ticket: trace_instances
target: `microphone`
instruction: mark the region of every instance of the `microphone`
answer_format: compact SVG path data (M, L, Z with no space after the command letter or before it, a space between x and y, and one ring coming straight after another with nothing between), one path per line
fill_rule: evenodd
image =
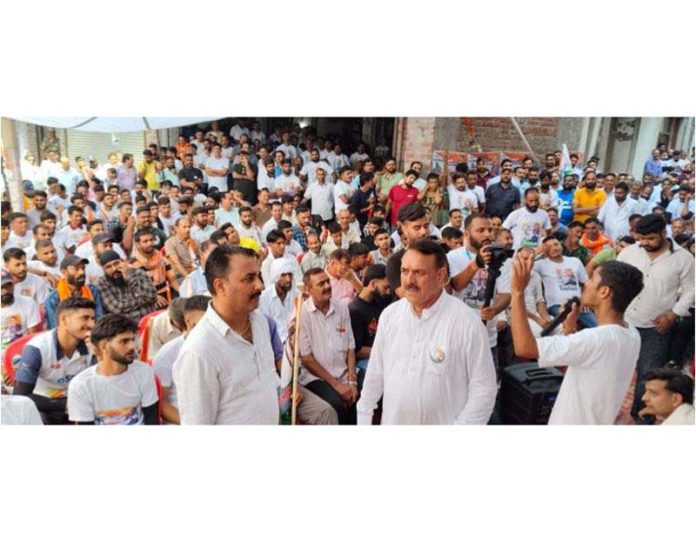
M550 323L542 332L540 337L545 337L550 335L557 327L563 323L568 316L572 310L573 304L576 303L580 306L580 299L577 297L572 297L571 299L567 300L563 307L561 311Z

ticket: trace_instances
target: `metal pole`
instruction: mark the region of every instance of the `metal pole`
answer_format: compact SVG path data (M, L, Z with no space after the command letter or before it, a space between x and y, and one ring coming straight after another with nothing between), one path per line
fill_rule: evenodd
M512 123L522 140L527 149L530 153L532 157L537 164L541 164L528 141L527 140L519 125L514 117L509 117Z
M20 162L21 158L17 136L16 123L13 119L2 117L0 136L0 140L2 159L2 169L1 173L5 182L13 209L17 211L24 211L24 201L23 194Z

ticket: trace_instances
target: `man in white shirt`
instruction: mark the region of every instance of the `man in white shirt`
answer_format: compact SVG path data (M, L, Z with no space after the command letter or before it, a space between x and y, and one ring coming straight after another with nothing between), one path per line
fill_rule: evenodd
M478 210L478 200L474 192L467 190L466 174L458 172L455 173L453 182L448 188L450 211L459 210L465 218Z
M255 424L278 424L280 415L277 389L279 385L268 320L257 308L263 288L257 256L252 250L236 246L218 246L210 255L206 263L206 278L212 297L212 301L203 317L189 334L173 367L173 381L177 389L179 411L182 424Z
M638 413L643 407L644 378L647 371L664 366L668 360L672 334L671 330L679 317L686 317L690 315L689 309L694 306L694 257L667 237L665 220L659 215L650 214L641 218L636 227L638 242L622 250L617 259L637 267L643 274L644 288L631 304L626 312L626 320L638 329L641 339L640 355L638 359L636 386L631 414L636 421L640 421Z
M246 124L246 120L239 118L236 123L230 130L229 135L235 142L239 142L242 134L249 135L249 130Z
M554 316L558 315L567 301L572 298L581 296L583 286L588 280L587 272L581 261L577 258L563 255L563 246L555 237L547 237L543 242L543 249L546 257L539 260L535 263L534 268L541 278L544 289L544 294L549 313ZM593 313L585 311L580 315L579 320L584 328L596 327L597 323Z
M194 224L191 228L190 235L196 244L199 245L205 241L207 241L215 230L215 227L208 223L208 209L205 207L199 207L193 210L192 216Z
M285 158L282 163L282 170L280 175L274 179L274 186L276 191L276 195L281 196L294 196L301 188L300 180L296 175L292 173L292 160Z
M689 425L693 426L696 421L693 403L694 391L694 379L676 369L661 368L648 371L645 376L645 392L642 399L646 406L639 413L640 417L653 416L664 425Z
M221 156L222 146L218 143L214 143L212 149L212 155L205 160L205 167L204 171L207 176L208 188L215 187L221 192L226 192L228 189L227 180L227 176L229 172L229 160Z
M236 227L237 231L239 234L240 239L246 238L250 238L257 242L261 247L261 230L253 223L253 213L252 208L248 206L240 207L239 216L240 214L240 222Z
M524 196L525 206L510 213L503 223L502 227L510 230L513 235L513 248L516 250L521 247L523 243L527 246L534 247L538 246L546 236L551 227L550 221L547 213L543 210L539 209L539 194L537 190L533 188L529 188L525 192Z
M366 146L364 143L360 143L357 148L356 152L352 153L350 157L350 165L354 167L356 162L359 160L363 162L369 158L369 156L366 151Z
M287 252L287 242L286 237L283 231L279 229L274 229L269 232L266 238L266 243L268 250L268 254L261 264L261 274L264 285L268 286L274 283L271 267L275 260L281 259L289 261L292 266L295 270L293 274L293 280L295 285L299 282L301 275L300 268L296 258L291 255Z
M349 209L350 202L355 190L351 183L352 183L353 173L350 167L344 167L338 171L339 178L334 187L334 206L336 215L338 215L342 209Z
M15 287L15 295L28 297L32 299L39 305L44 303L50 291L50 285L46 280L33 273L29 273L26 255L24 251L18 248L9 248L3 254L3 260L5 269L10 273Z
M329 276L321 269L315 268L307 271L304 275L303 281L310 298L303 303L300 330L300 353L302 360L302 371L300 375L300 383L332 406L338 415L339 425L354 425L356 421L355 403L358 397L355 346L348 307L345 303L332 299L332 290Z
M275 201L271 203L271 218L268 219L261 230L261 236L262 244L266 245L267 241L267 237L270 232L278 228L279 223L282 219L283 209L282 203L279 201Z
M54 177L58 179L59 183L64 185L68 194L72 195L75 191L77 183L81 180L81 176L75 169L71 167L69 159L66 157L61 157L60 162L60 169L56 171Z
M425 238L408 246L401 263L401 284L405 297L386 308L381 314L358 406L358 424L370 425L378 400L383 396L382 424L487 424L493 410L497 391L495 371L486 331L477 313L444 291L444 286L447 282L447 258L441 246Z
M287 340L288 332L288 325L293 315L294 305L298 292L293 285L293 276L297 272L297 268L290 259L280 258L272 261L270 273L272 282L264 290L260 298L260 310L276 322L278 333L283 343Z
M328 154L327 160L329 164L333 169L333 170L338 171L345 167L351 168L351 164L349 159L343 152L340 144L336 143L332 152Z
M310 183L307 188L304 194L303 205L311 199L311 213L315 221L318 219L325 223L333 219L334 193L334 185L327 182L327 176L326 165L321 165L315 169L316 182ZM314 150L313 153L318 152Z
M19 212L9 214L10 228L10 232L7 247L13 247L21 249L26 249L32 245L33 237L33 233L29 228L27 215Z
M59 154L54 151L49 151L47 154L47 159L42 161L40 168L44 181L51 177L56 177L60 174L61 168L61 163L59 159Z
M83 211L79 206L72 205L67 209L68 221L64 227L58 231L54 242L63 244L60 248L70 251L79 244L82 239L87 235L87 230L83 222Z
M290 133L286 130L282 132L281 137L282 143L276 147L275 151L282 151L284 155L285 159L290 159L291 163L299 154L296 147L290 143Z
M624 321L624 313L629 304L639 293L643 286L641 273L633 266L617 261L605 262L595 269L582 294L581 304L597 315L598 327L575 332L581 307L574 303L573 310L563 324L565 334L535 339L530 327L525 306L525 289L528 284L534 263L532 250L522 249L513 260L511 278L511 325L515 355L529 359L537 359L540 367L561 366L568 367L549 419L549 424L613 424L619 413L629 387L640 349L640 337L636 329Z
M82 371L70 381L68 388L67 408L70 421L83 425L159 425L158 397L154 373L150 366L140 361L136 361L136 343L137 323L120 314L109 314L98 320L91 333L91 344L99 363Z
M607 197L598 214L598 219L603 223L606 236L615 242L617 239L630 234L629 217L637 212L637 206L635 200L628 197L630 189L627 183L621 182L615 185L612 196Z
M13 278L8 271L3 269L0 274L0 284L2 289L0 317L0 337L3 350L15 340L29 333L38 332L41 321L37 303L31 298L20 294L15 288Z
M325 178L333 179L332 178L334 170L326 161L320 161L319 149L313 148L309 153L309 160L305 161L303 166L299 173L301 178L308 183L308 187L317 181L317 169L323 169Z
M671 213L672 219L679 218L683 218L690 213L693 216L695 209L695 203L692 196L692 192L688 186L685 185L679 188L678 195L677 197L672 199L666 208L666 212Z
M478 174L474 171L469 171L466 175L466 191L473 195L476 200L477 204L476 204L478 212L482 212L485 206L485 192L483 187L477 185L478 178Z

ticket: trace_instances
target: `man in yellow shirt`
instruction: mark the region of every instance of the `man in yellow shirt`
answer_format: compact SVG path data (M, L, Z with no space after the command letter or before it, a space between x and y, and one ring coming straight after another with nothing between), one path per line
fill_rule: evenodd
M147 190L159 190L159 174L162 170L162 166L160 162L156 161L154 155L151 150L147 149L143 152L144 160L138 166L138 179L144 179L147 183Z
M606 199L607 195L603 190L597 189L596 175L594 171L587 171L583 177L584 187L576 190L573 199L574 220L584 223L589 217L597 217L600 209Z

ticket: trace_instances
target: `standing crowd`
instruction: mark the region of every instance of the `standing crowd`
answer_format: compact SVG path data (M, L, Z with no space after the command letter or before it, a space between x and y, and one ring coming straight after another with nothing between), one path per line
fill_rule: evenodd
M2 277L3 423L90 424L277 424L286 421L293 360L299 353L298 418L303 424L500 424L501 379L506 367L532 359L541 367L566 367L549 424L614 424L630 390L633 394L631 416L636 423L694 423L694 156L659 145L646 161L642 177L603 171L598 156L581 165L575 154L564 169L561 151L546 153L543 164L527 158L517 165L506 159L492 172L481 159L472 170L464 162L451 171L427 174L419 161L400 171L385 140L371 150L363 142L350 149L340 139L292 126L264 134L259 123L240 119L223 132L217 122L182 137L171 147L150 146L138 157L113 151L104 165L91 157L65 158L52 134L42 143L40 165L28 154L22 164L23 212L2 201Z

